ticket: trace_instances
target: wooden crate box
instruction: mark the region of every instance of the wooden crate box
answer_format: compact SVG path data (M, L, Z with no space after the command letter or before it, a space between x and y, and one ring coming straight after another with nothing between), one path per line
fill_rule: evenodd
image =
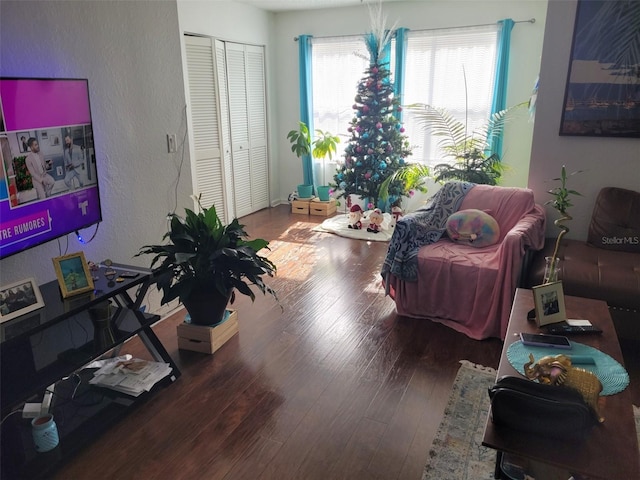
M231 315L222 323L214 327L183 323L177 326L178 343L178 347L182 349L212 354L237 333L238 333L238 315L236 310L229 310Z
M310 209L309 213L312 215L323 216L331 216L336 212L337 208L337 203L335 199L330 199L329 201L323 202L317 199L310 202Z
M310 211L309 206L312 199L297 199L292 202L292 213L308 215Z

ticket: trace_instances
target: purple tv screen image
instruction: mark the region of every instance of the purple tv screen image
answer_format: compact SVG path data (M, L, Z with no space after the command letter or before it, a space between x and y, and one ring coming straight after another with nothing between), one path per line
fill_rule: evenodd
M96 160L90 105L88 83L87 79L46 79L1 77L0 82L0 150L1 157L0 202L0 259L97 223L102 219L97 177Z

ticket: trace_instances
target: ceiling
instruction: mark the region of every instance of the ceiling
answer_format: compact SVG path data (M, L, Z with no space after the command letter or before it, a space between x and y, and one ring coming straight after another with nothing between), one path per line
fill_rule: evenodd
M275 12L279 12L300 10L326 8L344 7L365 4L372 4L380 2L400 1L402 0L233 0L239 3L247 4L268 11Z

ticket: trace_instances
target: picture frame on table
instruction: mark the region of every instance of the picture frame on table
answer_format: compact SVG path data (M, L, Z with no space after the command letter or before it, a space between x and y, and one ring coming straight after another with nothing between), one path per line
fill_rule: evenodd
M94 291L94 286L93 279L83 252L82 251L58 257L52 259L58 282L61 292L63 298L68 298L72 296Z
M566 321L566 313L562 281L558 281L532 287L535 309L536 323L539 327L554 323Z
M34 278L28 278L0 287L0 323L10 320L36 310L45 306L40 290Z

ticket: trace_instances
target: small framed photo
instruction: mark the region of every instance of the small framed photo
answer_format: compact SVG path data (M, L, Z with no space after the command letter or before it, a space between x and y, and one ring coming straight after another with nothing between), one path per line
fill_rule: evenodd
M94 290L93 280L86 260L83 252L78 252L52 259L56 273L57 279L62 293L62 297L66 298Z
M33 278L29 278L4 286L0 287L0 323L23 315L39 308L44 307L44 304L41 293Z
M535 309L536 317L536 322L539 327L549 324L566 321L566 314L562 282L559 281L532 287L534 298Z

